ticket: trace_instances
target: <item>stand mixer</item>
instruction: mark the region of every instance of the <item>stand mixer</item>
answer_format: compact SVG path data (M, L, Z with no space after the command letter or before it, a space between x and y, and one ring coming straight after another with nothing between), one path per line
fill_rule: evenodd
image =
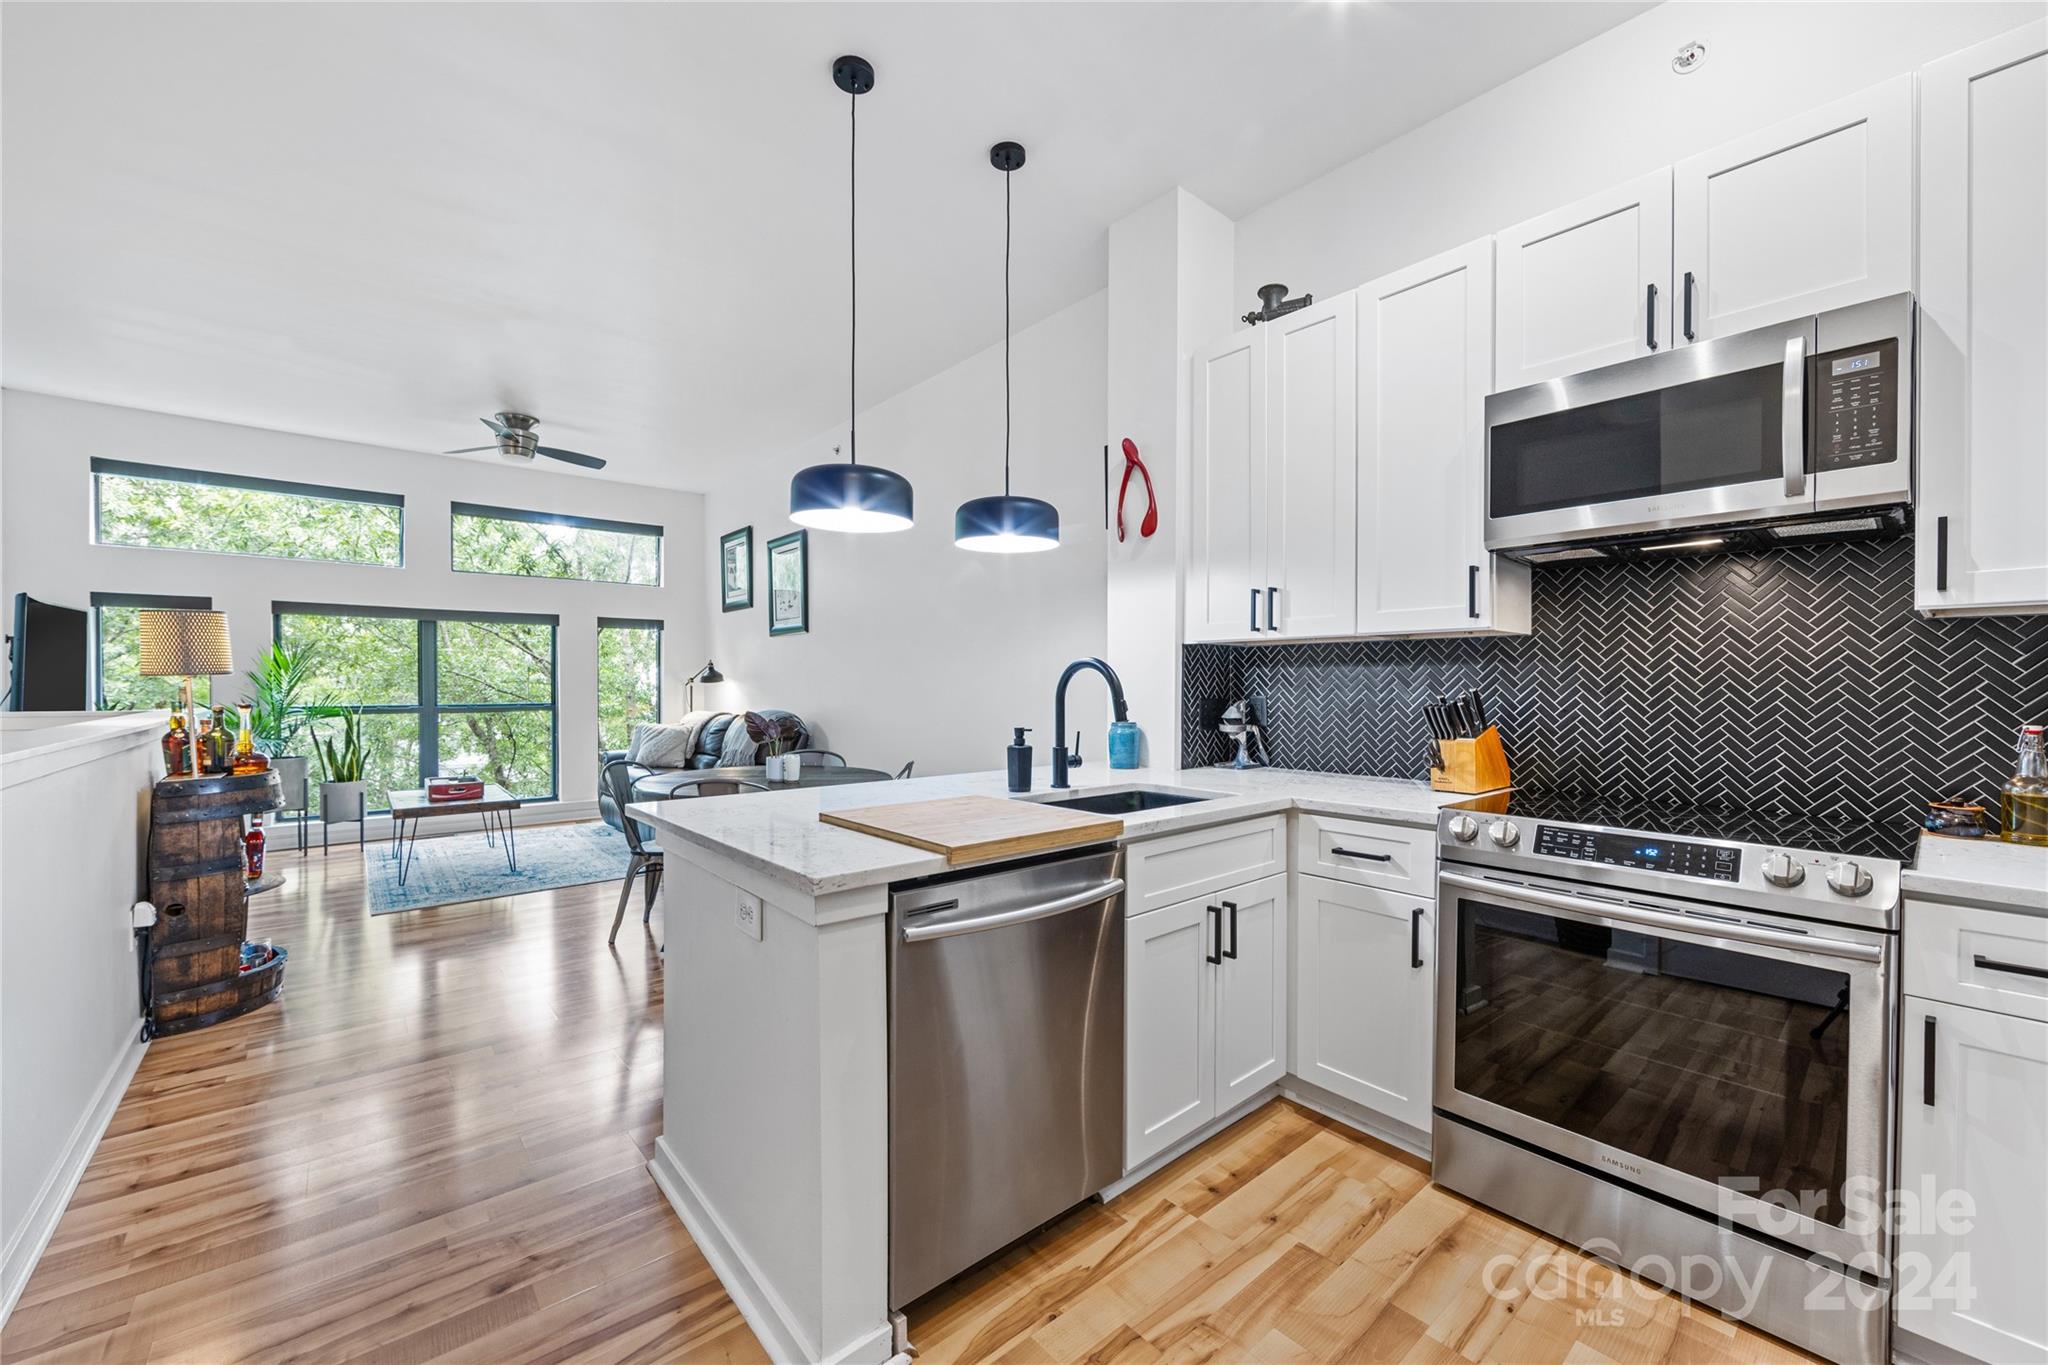
M1248 699L1230 704L1223 712L1218 725L1219 730L1225 737L1235 741L1237 748L1233 759L1215 766L1241 769L1271 765L1270 751L1265 741L1262 728L1257 719L1257 711ZM1254 743L1260 756L1255 759L1251 756Z

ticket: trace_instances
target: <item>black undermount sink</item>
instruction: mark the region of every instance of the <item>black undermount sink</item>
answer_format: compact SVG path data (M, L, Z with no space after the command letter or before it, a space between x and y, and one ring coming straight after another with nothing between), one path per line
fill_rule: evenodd
M1215 799L1210 794L1151 790L1122 790L1083 794L1039 802L1046 806L1105 814L1129 814Z

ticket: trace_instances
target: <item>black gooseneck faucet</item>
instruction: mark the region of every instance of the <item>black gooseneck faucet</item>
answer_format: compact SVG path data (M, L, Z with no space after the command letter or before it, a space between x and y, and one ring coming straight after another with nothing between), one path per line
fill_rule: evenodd
M1079 671L1094 670L1104 677L1110 690L1115 721L1128 721L1128 708L1119 677L1103 659L1090 657L1070 663L1060 676L1055 692L1055 736L1059 741L1052 750L1052 777L1050 785L1055 789L1068 789L1069 750L1064 746L1065 728L1065 702L1067 685Z

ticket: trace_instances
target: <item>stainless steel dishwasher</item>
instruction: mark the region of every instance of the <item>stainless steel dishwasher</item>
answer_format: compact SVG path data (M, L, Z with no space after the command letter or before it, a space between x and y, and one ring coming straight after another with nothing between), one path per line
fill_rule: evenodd
M1121 1176L1124 1078L1124 947L1122 849L1103 849L915 886L892 895L889 929L890 1015L890 1306L900 1307L1095 1193Z

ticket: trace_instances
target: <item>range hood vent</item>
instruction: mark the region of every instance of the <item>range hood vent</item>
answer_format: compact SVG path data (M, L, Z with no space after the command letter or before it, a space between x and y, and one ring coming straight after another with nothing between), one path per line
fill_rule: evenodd
M1911 526L1910 508L1899 506L1844 515L1810 516L1765 523L1751 521L1686 527L1595 541L1502 550L1504 556L1537 566L1593 559L1622 560L1665 560L1717 553L1752 553L1777 547L1840 541L1889 539L1905 533Z

